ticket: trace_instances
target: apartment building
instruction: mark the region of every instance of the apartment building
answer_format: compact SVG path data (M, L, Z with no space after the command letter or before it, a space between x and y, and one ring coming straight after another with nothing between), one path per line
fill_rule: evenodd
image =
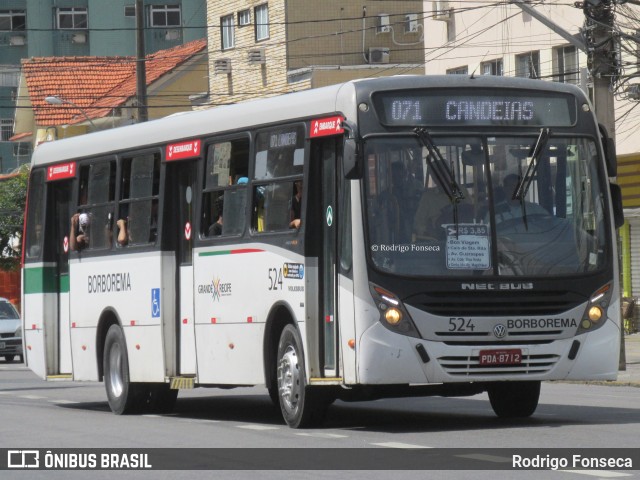
M308 0L233 0L224 2L207 0L207 17L210 66L208 94L199 100L202 107L240 102L251 98L275 95L333 84L351 79L384 75L423 73L425 31L423 27L422 3L413 1L378 1L369 3L329 0L319 2Z

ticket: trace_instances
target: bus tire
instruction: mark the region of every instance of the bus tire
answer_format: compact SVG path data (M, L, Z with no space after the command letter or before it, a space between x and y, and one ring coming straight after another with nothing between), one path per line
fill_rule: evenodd
M119 325L112 325L109 329L106 336L104 349L103 360L104 381L109 405L112 411L119 415L133 413L138 405L136 387L129 379L129 373L128 358L124 334Z
M324 402L322 392L317 389L307 385L302 343L298 330L292 325L286 325L282 332L278 346L276 372L277 370L278 400L283 417L288 426L292 428L301 428L317 426L324 420L328 402Z
M539 399L541 385L541 381L519 381L517 382L501 382L492 384L487 390L492 408L497 416L501 418L522 418L531 416L537 408Z

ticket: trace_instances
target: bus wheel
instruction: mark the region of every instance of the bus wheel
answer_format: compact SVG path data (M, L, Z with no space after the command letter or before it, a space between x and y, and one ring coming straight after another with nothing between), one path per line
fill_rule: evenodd
M137 405L135 387L129 380L129 372L128 359L124 334L118 325L112 325L109 329L106 336L103 359L103 366L105 386L109 405L112 411L118 415L132 413Z
M291 325L287 325L282 332L278 346L277 363L277 379L279 403L284 420L291 428L301 428L314 426L320 424L324 418L328 402L323 402L321 392L307 385L301 339L297 329Z
M521 382L501 382L492 384L487 390L492 408L497 416L503 418L521 418L531 416L535 411L538 405L541 383L540 381L523 381Z

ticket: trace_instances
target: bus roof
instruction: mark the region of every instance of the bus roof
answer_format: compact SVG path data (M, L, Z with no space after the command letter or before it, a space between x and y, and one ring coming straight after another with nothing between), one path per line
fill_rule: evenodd
M344 114L348 118L356 118L355 94L357 89L386 90L425 88L510 88L568 92L582 97L584 101L589 102L580 89L572 85L520 78L491 76L445 75L423 76L418 74L353 80L340 84L230 105L173 115L148 122L116 128L56 141L43 143L35 151L32 158L32 165L42 165L145 147L164 144L185 139L202 137L272 123L282 122L337 112Z

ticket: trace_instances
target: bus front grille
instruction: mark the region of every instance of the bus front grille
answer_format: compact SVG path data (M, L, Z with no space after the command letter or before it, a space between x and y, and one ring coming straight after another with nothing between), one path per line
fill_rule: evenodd
M480 365L478 356L447 356L438 358L439 365L451 376L463 377L514 374L528 375L533 374L543 374L549 372L560 359L560 355L548 354L542 354L540 355L524 355L520 364L512 365L491 365L493 366Z

